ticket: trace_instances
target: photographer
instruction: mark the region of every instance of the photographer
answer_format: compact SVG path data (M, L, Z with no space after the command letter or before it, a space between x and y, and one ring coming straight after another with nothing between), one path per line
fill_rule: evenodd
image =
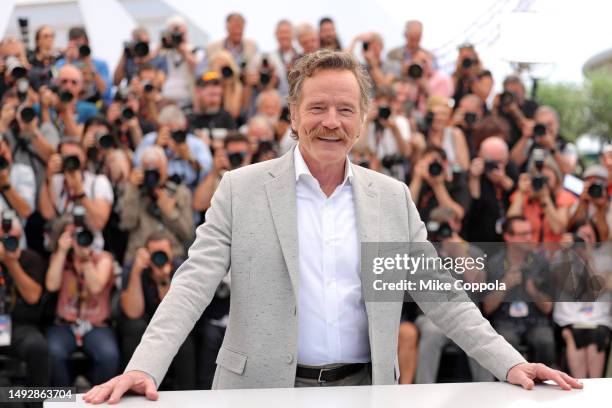
M559 242L567 228L570 208L574 205L577 200L573 194L563 189L561 174L554 160L550 157L544 157L544 152L540 151L535 154L529 173L523 173L519 177L517 190L510 197L511 204L506 217L523 216L531 223L534 234L531 242L541 243Z
M419 49L412 54L412 58L404 62L401 68L401 76L414 82L418 88L417 107L421 112L424 111L427 98L431 96L438 96L446 98L450 98L453 94L453 86L452 81L448 75L438 70L433 68L433 56L427 51L423 49Z
M12 331L9 343L0 343L0 354L15 357L26 362L28 381L27 385L39 387L50 386L50 365L47 341L39 329L39 325L43 314L43 306L41 302L41 298L43 291L45 268L42 260L38 254L29 249L22 249L19 244L22 239L22 229L18 220L11 212L5 210L2 215L3 238L0 244L0 315L9 315Z
M255 69L247 70L245 74L245 85L243 97L243 112L248 119L258 113L256 111L258 103L259 96L267 92L275 92L280 80L276 72L276 68L274 64L270 62L270 58L266 53L260 57L256 57L254 61ZM280 115L281 104L279 102L278 113Z
M406 22L405 27L404 36L406 41L405 45L391 49L387 55L387 61L399 67L406 61L411 59L414 53L421 49L420 43L422 38L423 30L423 23L417 20L410 20Z
M226 28L227 34L226 38L211 43L207 46L206 53L210 57L219 51L224 50L230 53L237 66L243 66L249 68L254 67L254 59L257 53L257 46L254 41L243 37L246 20L240 13L232 13L226 16Z
M275 128L283 110L280 94L275 89L270 89L260 93L255 101L255 111L253 116L262 116L266 118L271 125ZM275 131L275 136L278 137L278 136Z
M572 229L575 225L590 219L594 222L598 234L602 241L612 240L612 214L609 195L607 189L609 174L606 168L600 165L591 165L584 171L583 176L585 181L583 191L579 198L578 205L571 209L571 213L568 223L568 229Z
M161 110L158 120L160 125L157 132L153 132L145 136L135 152L133 160L135 168L139 166L141 154L145 148L154 145L162 147L168 160L168 175L177 183L183 183L192 191L197 184L208 172L212 165L212 159L209 147L200 139L187 131L187 119L183 112L175 105L168 105Z
M132 31L132 38L130 42L124 43L124 49L113 76L113 85L118 86L125 79L129 83L137 74L140 67L145 64L150 64L160 71L167 72L166 61L150 49L150 36L145 27L138 27Z
M396 69L391 65L384 61L382 51L384 47L383 39L381 35L374 32L357 35L346 50L352 54L357 43L361 41L362 47L362 55L365 63L365 67L369 74L373 82L374 88L374 92L380 88L390 86L396 76L399 76L399 68Z
M133 263L124 268L122 291L120 301L122 313L118 328L120 336L121 350L124 357L124 366L131 357L154 314L157 308L170 288L171 280L176 270L184 260L174 256L171 243L166 232L161 231L151 234L147 239L145 245L137 250ZM195 389L196 383L196 353L193 335L189 335L174 358L169 370L173 390L184 390Z
M485 115L485 107L481 99L475 95L471 94L467 94L456 104L450 123L451 126L458 127L464 133L471 159L477 154L477 148L475 144L474 137L479 126Z
M214 129L222 129L231 130L236 129L236 124L234 119L223 107L223 89L221 81L221 76L215 71L209 71L202 75L197 81L193 101L193 111L189 118L190 127L195 133L204 132L204 136L210 139Z
M176 184L168 179L168 160L164 151L159 145L142 148L140 166L135 166L130 175L130 183L126 186L122 202L122 208L120 228L130 234L124 261L127 262L133 259L137 250L145 244L147 237L157 230L164 229L171 233L172 252L177 256L185 256L185 248L193 238L193 218L191 194L188 188L182 184Z
M331 50L338 51L343 50L339 40L336 30L334 21L329 17L324 17L319 20L319 39L320 37L321 48L326 48Z
M81 145L77 139L65 138L58 147L58 153L52 156L47 165L47 182L43 183L38 200L38 207L44 219L53 222L57 222L72 212L75 206L81 206L85 208L87 221L91 227L94 235L94 248L102 249L104 244L101 232L107 223L114 199L112 188L107 177L100 174L96 175L85 169L86 163L86 156Z
M320 40L318 35L318 31L309 23L301 23L296 28L296 37L302 51L301 55L309 54L319 49L320 47Z
M452 209L447 207L437 207L431 211L431 217L427 226L430 241L439 242L438 255L444 259L448 258L455 259L476 259L484 256L483 251L462 239L459 234L461 227L461 221ZM418 361L415 382L421 384L435 383L437 379L443 348L452 341L423 313L416 318L415 323L419 331ZM465 269L463 274L453 273L453 277L471 283L481 283L486 281L486 270L475 267ZM468 357L472 380L478 382L493 381L493 376L474 359Z
M252 155L255 155L259 148L262 142L270 142L274 143L275 137L274 129L267 117L258 115L250 118L246 125L246 136L250 145L250 151Z
M478 156L472 160L469 171L468 186L472 202L464 220L464 236L470 242L497 242L501 240L503 220L509 205L509 196L514 187L517 171L513 162L509 161L509 156L507 144L501 137L490 136L481 143Z
M492 283L497 281L505 283L506 290L488 292L484 300L484 314L488 317L496 331L500 334L516 349L523 343L528 346L532 361L549 365L555 362L554 349L555 351L554 335L550 320L553 304L551 296L552 285L549 264L545 259L534 252L532 241L533 231L528 220L521 216L506 218L503 230L503 237L506 245L487 261L487 282Z
M471 93L481 99L484 112L484 116L488 116L490 112L487 106L488 100L494 85L494 80L491 71L485 69L479 72L476 76L475 80L472 84L471 89Z
M26 165L18 163L14 163L10 146L4 136L0 134L0 212L9 209L14 210L23 222L31 215L35 208L36 190L36 184L33 169Z
M152 132L158 124L157 120L159 112L159 108L170 103L161 96L161 90L164 79L164 73L148 63L144 63L138 68L137 75L131 80L127 89L127 95L126 102L134 107L132 108L141 130L145 134ZM120 118L122 127L127 126L128 130L133 133L131 119L125 120L125 115L119 115L119 111L116 109L114 118L108 118L113 122ZM114 106L111 103L109 110ZM107 111L107 116L111 114Z
M538 107L538 103L525 97L525 88L520 78L515 75L509 75L504 79L503 86L503 92L495 97L493 104L493 112L507 121L511 128L511 136L509 140L509 146L511 149L520 138L527 119L532 119Z
M453 172L464 172L469 169L470 159L470 155L467 142L463 131L458 127L452 125L451 118L452 111L449 105L449 100L444 97L430 97L427 102L427 112L425 116L425 125L423 130L427 143L442 148L445 152L450 166Z
M208 66L210 71L216 71L221 77L221 83L223 90L223 107L234 119L238 119L242 110L244 86L243 83L244 76L229 51L224 50L220 50L209 56L210 60Z
M28 57L31 68L28 76L33 88L37 90L43 85L50 85L52 78L52 69L55 63L60 56L59 51L54 46L55 32L49 25L43 25L36 30L35 37L35 48Z
M412 196L422 220L426 223L429 219L430 211L439 206L446 207L452 209L456 218L460 220L464 217L465 209L469 207L469 197L466 186L465 179L458 175L453 179L452 175L449 171L447 157L443 149L429 145L415 164L410 185L410 189Z
M566 142L559 133L560 123L558 114L552 107L546 106L540 106L535 113L533 121L525 119L521 137L512 148L511 153L512 160L520 167L525 166L531 155L534 149L539 148L546 149L553 157L559 168L564 175L572 173L576 163L576 158L570 153L568 148L570 144Z
M292 23L285 19L283 19L277 22L275 32L275 36L277 43L277 47L275 51L269 53L270 62L274 65L279 78L278 90L280 93L283 100L288 96L289 88L287 77L288 73L291 69L298 55L298 52L293 45L294 35L294 29Z
M141 109L140 100L136 94L124 88L119 88L116 93L112 103L108 107L106 114L106 118L110 124L112 124L111 130L114 135L114 147L121 148L131 155L143 139L143 127L154 132L155 124L148 121L140 115Z
M105 104L110 102L112 85L108 66L105 61L92 57L92 52L87 34L83 27L73 27L69 29L68 38L68 45L64 54L64 58L57 61L56 67L59 71L65 64L71 64L78 67L86 68L91 75L95 86L95 90L102 96ZM76 92L73 96L78 97L81 96Z
M26 53L22 42L13 37L6 37L0 41L0 99L9 88L16 88L18 79L23 79L27 74L30 66L27 60ZM30 87L27 91L32 92Z
M47 334L52 365L52 386L70 387L75 382L70 369L70 356L76 349L82 349L93 361L92 374L89 380L93 383L107 380L117 374L120 361L120 355L115 335L109 323L111 313L110 298L114 283L113 274L113 259L110 253L92 248L93 235L86 226L84 207L74 207L72 221L65 220L55 225L53 241L56 247L51 255L45 281L46 289L52 293L59 292L55 323L48 328Z
M374 152L381 161L386 173L400 179L405 179L408 174L407 168L409 160L417 153L415 147L411 141L412 137L408 120L402 115L392 115L391 106L394 96L390 89L386 88L379 91L367 115L361 133L366 137L358 143Z
M458 50L458 55L455 70L452 76L454 84L454 92L453 97L456 107L463 97L471 93L472 91L472 86L477 77L478 73L482 71L482 65L479 57L473 45L468 43L459 45Z
M213 168L208 174L200 183L194 192L193 209L199 212L205 212L210 206L211 199L225 171L232 170L250 164L252 156L248 139L244 136L240 135L232 135L225 138L223 148L216 148L213 157Z
M158 53L164 61L167 68L167 76L162 88L162 96L172 101L181 107L187 107L191 102L194 85L194 75L196 71L196 66L204 59L204 54L202 50L190 44L188 40L188 31L186 21L181 17L177 15L169 18L166 22L166 30L162 34L162 47Z
M117 141L110 123L104 118L100 116L94 116L87 121L84 126L83 140L82 145L86 153L87 161L86 168L94 174L99 174L104 166L108 153L113 149L118 147Z

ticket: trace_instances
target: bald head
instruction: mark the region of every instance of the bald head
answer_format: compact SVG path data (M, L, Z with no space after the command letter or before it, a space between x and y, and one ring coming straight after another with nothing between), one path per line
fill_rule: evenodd
M406 23L405 32L405 36L407 43L407 47L411 50L416 51L420 46L420 42L422 37L423 27L422 23L417 20L411 20Z
M81 71L75 66L71 64L66 64L60 68L58 75L58 79L59 88L63 91L68 91L74 95L75 99L78 98L82 88L83 78Z
M509 155L508 144L500 137L496 136L492 136L487 138L481 143L480 148L479 155L482 159L487 160L497 161L502 163L506 163L508 159Z

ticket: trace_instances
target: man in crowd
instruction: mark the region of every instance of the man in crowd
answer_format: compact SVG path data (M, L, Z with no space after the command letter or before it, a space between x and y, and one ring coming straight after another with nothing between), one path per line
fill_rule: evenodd
M601 241L605 241L612 238L612 208L608 191L609 174L607 169L603 165L595 164L590 166L584 171L583 176L585 181L583 190L579 197L578 205L571 209L571 215L568 224L568 231L581 223L592 220L598 235Z
M193 111L189 119L190 128L196 130L207 130L209 139L215 136L211 133L216 129L227 129L232 130L236 128L236 124L233 118L223 107L223 92L220 75L215 71L209 71L204 74L197 80L196 85L194 98Z
M417 20L411 20L406 22L404 34L406 41L405 45L390 50L386 57L390 61L394 61L398 66L402 66L404 62L413 58L413 54L421 48L420 44L423 32L423 23Z
M303 23L298 25L296 29L296 37L299 44L302 50L302 55L309 54L316 51L320 46L320 40L317 32L313 26L308 23Z
M334 21L329 17L322 17L319 22L319 35L321 46L321 48L324 48L336 51L340 51L342 48L336 30Z
M240 13L234 13L229 14L226 18L226 26L227 36L223 39L210 43L206 50L207 55L211 56L218 50L224 49L230 52L236 63L239 67L252 67L257 53L257 44L252 40L244 38L244 31L246 20Z
M137 75L140 67L144 64L151 64L157 69L164 72L167 71L166 61L150 48L150 35L146 28L142 27L138 27L132 31L131 41L124 45L124 50L118 63L113 76L113 85L119 86L124 78L129 83L133 77Z
M0 211L11 209L15 211L24 224L27 219L33 212L36 207L36 184L33 169L29 166L19 163L13 163L13 156L8 143L4 136L0 134Z

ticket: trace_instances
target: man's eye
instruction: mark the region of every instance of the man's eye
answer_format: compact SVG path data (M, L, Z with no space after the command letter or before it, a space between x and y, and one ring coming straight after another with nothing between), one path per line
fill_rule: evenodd
M353 109L349 108L344 108L340 109L340 112L346 114L351 114L353 113Z

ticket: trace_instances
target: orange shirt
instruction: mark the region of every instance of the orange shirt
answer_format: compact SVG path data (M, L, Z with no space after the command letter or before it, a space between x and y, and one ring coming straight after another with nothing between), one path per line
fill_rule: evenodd
M531 223L533 230L533 242L539 243L541 241L540 237L543 236L543 242L560 242L562 234L555 234L552 230L548 221L544 214L544 211L541 207L539 202L535 200L531 201L526 197L523 206L523 216ZM560 190L555 197L556 208L571 208L579 199L573 194L565 190ZM515 191L510 198L510 202L513 202L516 197L517 191Z

